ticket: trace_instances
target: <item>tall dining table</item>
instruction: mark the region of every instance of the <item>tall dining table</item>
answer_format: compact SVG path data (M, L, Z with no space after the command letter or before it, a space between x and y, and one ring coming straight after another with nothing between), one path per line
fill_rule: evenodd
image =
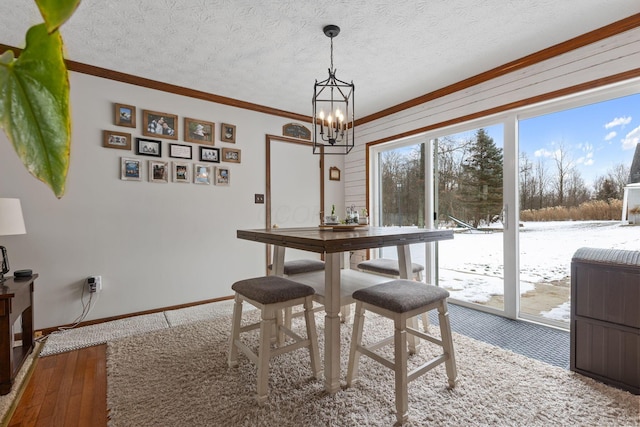
M274 245L273 264L272 268L273 274L282 275L286 247L323 254L325 259L324 286L323 302L325 310L325 334L324 367L325 387L328 393L334 393L340 390L340 311L345 291L341 285L345 271L341 272L341 257L344 252L393 246L397 247L401 278L412 277L410 245L452 239L454 233L450 230L424 229L404 227L376 227L368 226L360 228L348 228L344 227L274 228L237 230L237 238L267 244ZM364 277L376 277L368 273L357 273ZM380 283L380 276L369 284ZM362 284L359 278L356 282Z

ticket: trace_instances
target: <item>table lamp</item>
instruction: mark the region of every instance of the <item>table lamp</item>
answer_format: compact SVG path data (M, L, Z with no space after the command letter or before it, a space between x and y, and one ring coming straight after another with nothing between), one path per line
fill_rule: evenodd
M26 230L22 213L21 204L19 199L11 198L0 198L0 236L26 234ZM1 258L0 284L5 281L4 274L8 273L10 269L6 248L0 245Z

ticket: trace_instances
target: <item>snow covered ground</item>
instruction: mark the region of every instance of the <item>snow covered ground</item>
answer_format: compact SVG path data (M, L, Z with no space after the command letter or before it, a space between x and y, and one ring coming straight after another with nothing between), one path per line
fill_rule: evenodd
M617 249L640 250L640 226L623 226L617 221L565 221L561 222L523 222L520 228L520 295L535 289L537 283L551 284L555 281L567 280L570 276L570 267L571 259L576 250L581 247L613 248ZM487 233L456 233L453 240L439 242L439 271L440 285L448 289L452 297L464 301L486 303L492 296L503 295L503 233L499 232ZM569 321L570 303L566 301L547 311L543 311L539 315L551 319ZM424 263L424 245L413 245L411 254L415 262ZM385 248L382 256L397 258L395 248Z

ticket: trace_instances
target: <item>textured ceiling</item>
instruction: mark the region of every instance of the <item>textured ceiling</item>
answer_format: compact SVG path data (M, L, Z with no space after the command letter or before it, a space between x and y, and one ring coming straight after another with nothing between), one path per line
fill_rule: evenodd
M300 114L310 115L314 80L325 80L330 62L330 41L321 30L327 24L339 25L342 31L334 41L334 65L339 79L356 83L355 100L357 119L472 76L640 12L640 0L392 0L351 0L347 1L277 0L84 0L72 18L62 28L68 58L75 61ZM3 0L0 9L0 44L23 47L26 28L42 21L34 2L29 0Z

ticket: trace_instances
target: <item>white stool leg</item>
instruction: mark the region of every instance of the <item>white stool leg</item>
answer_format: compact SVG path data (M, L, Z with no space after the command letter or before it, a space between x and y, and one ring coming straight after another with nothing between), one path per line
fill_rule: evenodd
M262 320L260 324L260 342L258 355L257 380L257 400L260 405L267 401L269 366L269 361L271 356L270 351L271 332L276 323L276 312L270 307L262 306Z
M340 319L341 323L348 323L348 318L349 320L351 310L350 309L350 305L343 305L345 306L341 306L340 315Z
M351 387L353 383L357 378L358 375L359 361L361 354L358 348L362 342L362 335L364 320L364 308L362 302L356 302L352 338L350 348L347 375L347 387Z
M408 391L407 368L407 360L408 356L407 349L407 334L406 330L407 318L399 314L394 316L394 348L395 386L397 420L397 424L400 425L408 420Z
M451 388L455 387L455 383L457 378L457 372L450 323L446 300L443 300L438 307L438 313L444 353L448 355L445 365L447 374L449 387Z
M238 351L235 342L239 339L243 306L242 305L242 297L236 293L234 301L235 301L233 310L231 335L229 341L229 348L228 363L229 367L238 367L237 357Z
M319 379L321 374L322 369L320 363L320 359L316 327L315 324L315 317L313 309L313 297L310 296L305 299L304 310L305 320L307 332L307 338L310 342L309 346L309 350L311 363L311 367L313 374L316 379Z

